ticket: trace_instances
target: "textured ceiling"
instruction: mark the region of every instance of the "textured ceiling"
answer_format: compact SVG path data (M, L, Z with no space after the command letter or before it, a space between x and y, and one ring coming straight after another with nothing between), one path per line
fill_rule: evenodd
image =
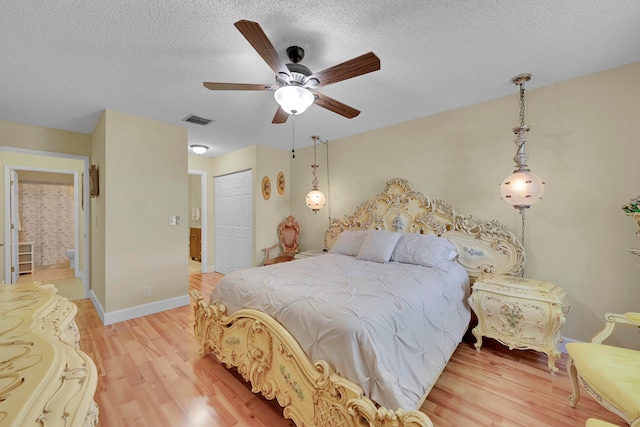
M306 49L304 64L315 72L373 50L380 58L382 70L322 88L321 92L363 112L351 121L314 105L295 119L296 147L311 145L311 134L331 140L516 93L510 78L525 71L533 74L528 90L640 60L640 0L499 0L399 1L369 0L278 1L196 0L120 0L98 1L76 0L3 0L0 23L0 119L87 133L92 132L102 111L106 108L188 127L190 143L210 146L209 157L257 143L290 150L293 130L292 119L283 125L270 124L277 107L271 92L215 92L205 89L201 82L273 83L274 74L232 24L240 18L258 22L286 62L285 49L296 44ZM216 121L205 128L180 121L191 113Z

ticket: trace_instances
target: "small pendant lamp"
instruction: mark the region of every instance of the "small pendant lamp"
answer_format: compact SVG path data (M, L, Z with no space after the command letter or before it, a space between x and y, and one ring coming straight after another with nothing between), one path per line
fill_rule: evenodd
M325 196L322 192L318 190L318 180L317 167L316 146L317 138L313 138L314 144L314 164L311 165L313 171L312 190L307 194L306 199L306 203L309 208L315 213L325 206L326 200Z
M524 74L516 76L512 80L513 83L520 86L520 125L512 129L517 138L514 141L518 150L513 158L516 163L513 173L504 180L500 186L502 199L511 205L522 214L533 204L542 198L544 190L544 182L537 176L531 172L527 165L528 156L525 151L525 146L527 139L525 135L530 129L525 123L525 94L524 83L531 79L531 74Z

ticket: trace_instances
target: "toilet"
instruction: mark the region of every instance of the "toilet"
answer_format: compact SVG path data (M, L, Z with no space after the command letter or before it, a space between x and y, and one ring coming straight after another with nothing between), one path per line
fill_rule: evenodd
M65 250L65 255L70 261L70 267L71 269L75 269L75 249L67 249L69 250Z

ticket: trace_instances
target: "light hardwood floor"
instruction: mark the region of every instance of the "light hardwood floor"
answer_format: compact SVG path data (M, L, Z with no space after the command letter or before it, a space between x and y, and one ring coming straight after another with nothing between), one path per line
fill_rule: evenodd
M200 359L192 330L192 307L184 307L103 327L90 300L75 301L79 308L76 319L81 335L81 348L95 360L99 375L95 399L100 409L100 426L190 426L259 426L270 427L293 426L292 422L283 418L281 409L273 402L253 394L238 374L224 368L210 356ZM583 426L587 418L596 417L623 426L623 421L604 409L588 396L583 396L576 409L570 408L567 398L570 392L565 356L559 361L560 374L554 378L548 374L546 356L532 351L511 351L487 338L481 352L475 352L472 339L466 338L458 348L421 408L438 427L456 426ZM222 275L194 273L190 275L190 288L207 295Z
M72 301L80 300L84 298L84 286L81 279L75 276L74 269L70 268L68 263L36 268L34 272L30 274L20 274L16 283L31 283L35 281L54 284L57 288L60 295Z

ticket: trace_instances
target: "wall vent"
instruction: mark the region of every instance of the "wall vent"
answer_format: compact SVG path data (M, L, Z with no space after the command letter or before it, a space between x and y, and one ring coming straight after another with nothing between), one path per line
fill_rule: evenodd
M190 114L181 121L183 121L203 126L205 126L213 122L213 120L208 119L204 118L191 114Z

